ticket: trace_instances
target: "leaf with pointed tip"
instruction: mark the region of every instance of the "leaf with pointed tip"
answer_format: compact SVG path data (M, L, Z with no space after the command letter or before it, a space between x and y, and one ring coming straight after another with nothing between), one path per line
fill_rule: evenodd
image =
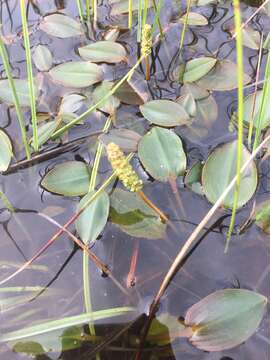
M256 93L255 105L253 108L254 100L254 94L251 94L246 97L244 101L244 121L248 123L249 123L253 115L253 126L256 127L259 121L260 114L260 110L263 98L263 91L261 90ZM260 128L263 130L270 125L270 107L268 106L267 106L260 121ZM268 103L270 102L269 96L264 100Z
M237 141L232 141L234 142L227 143L215 149L209 156L204 165L202 173L202 183L204 192L207 198L211 203L215 203L220 196L235 176L236 172L236 163ZM256 165L253 160L245 172L241 177L241 180L237 207L239 208L249 201L254 194L256 190L258 178ZM232 208L233 204L234 192L235 186L225 199L223 205L227 208ZM242 165L249 159L250 155L249 151L243 146L242 159Z
M79 161L67 161L57 165L44 176L41 182L41 186L50 192L66 196L78 196L83 195L87 193L89 189L90 178L91 172L90 168L84 163Z
M111 15L113 16L122 14L130 12L129 11L129 0L120 0L114 1L116 0L111 0L109 1L112 6ZM132 3L132 9L133 11L137 11L139 8L139 1L141 0L133 0ZM152 6L152 2L151 0L147 2L148 8Z
M201 184L201 178L203 166L202 162L198 161L197 160L192 166L187 172L187 173L184 179L185 185L186 186L191 190L196 193L200 195L204 195L203 190Z
M94 62L98 62L117 63L126 60L126 51L124 47L120 44L112 41L99 41L94 43L87 45L78 49L80 55L83 60Z
M198 80L197 84L201 87L208 90L219 91L223 91L236 89L238 85L237 82L237 65L229 60L218 60L215 65L213 69L208 72L205 76ZM243 85L245 85L250 82L251 78L246 74L244 74Z
M186 22L186 18L188 15L187 24L190 26L203 26L208 25L208 21L206 17L198 13L192 12L187 13L182 16L181 17L179 20L181 23L185 23Z
M18 97L20 105L30 107L30 99L29 92L28 81L24 79L13 79ZM0 100L4 102L9 104L14 105L13 93L12 92L9 86L9 81L7 80L0 80ZM38 95L38 89L35 83L34 86L35 96L37 99Z
M215 65L217 61L215 58L207 57L201 57L199 58L193 59L187 62L183 78L184 83L189 82L194 82L198 80L207 74Z
M53 14L44 17L40 24L40 28L49 35L61 38L67 38L75 36L78 36L83 34L83 30L81 24L72 18L68 16L61 14Z
M111 96L102 102L98 107L98 109L111 115L113 115L118 107L120 106L120 102L118 98L113 95L111 95ZM108 92L110 92L114 84L112 82L104 81L100 84L100 85L96 87L93 93L93 99L94 103L98 103L103 97L107 95Z
M165 236L166 228L166 224L162 223L160 219L152 209L140 198L138 194L125 191L117 188L110 197L111 202L110 215L110 219L112 223L120 227L122 231L134 237L150 239L160 239Z
M226 289L217 291L209 295L194 305L187 311L185 319L185 324L193 328L193 334L189 339L194 346L205 351L220 351L232 348L239 345L244 342L255 333L263 317L267 302L267 298L258 293L243 289Z
M39 71L49 71L52 66L53 60L52 55L50 51L47 46L43 45L37 45L34 50L33 55L33 60L36 67Z
M166 127L170 127L183 125L187 124L189 117L186 111L181 105L176 102L169 100L152 100L140 106L140 110L144 117L150 122L154 124Z
M0 130L0 171L6 171L8 168L12 158L13 154L12 149L12 145L10 140L8 136L4 131Z
M102 192L84 211L79 217L76 222L76 229L79 234L81 239L85 244L89 244L95 241L100 234L104 228L107 222L109 211L110 203L108 194L106 192ZM79 204L78 211L79 211L93 194L93 191L87 194L81 199Z
M67 87L80 88L88 87L96 83L101 81L103 78L103 72L101 68L97 65L89 62L77 61L71 61L58 65L50 70L49 73L53 81Z
M116 144L125 152L136 152L138 147L138 144L141 138L141 135L136 132L135 131L123 128L119 128L121 129L113 129L111 130L107 133L100 135L99 139L106 145L107 145L111 142L115 143Z
M147 172L154 178L160 181L167 182L171 177L175 178L180 175L183 175L186 168L186 156L183 148L181 139L173 132L169 130L157 127L153 127L147 134L145 134L139 143L138 152L139 158Z

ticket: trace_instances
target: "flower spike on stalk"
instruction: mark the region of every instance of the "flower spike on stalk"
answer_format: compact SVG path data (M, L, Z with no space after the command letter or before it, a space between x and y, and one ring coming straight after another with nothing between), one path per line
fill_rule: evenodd
M146 57L150 55L151 54L152 44L152 29L150 24L145 24L142 33L141 52L144 57Z
M108 158L114 171L123 184L129 191L133 192L137 192L141 190L143 186L143 183L131 166L128 161L120 147L114 143L109 143L107 146L107 152Z

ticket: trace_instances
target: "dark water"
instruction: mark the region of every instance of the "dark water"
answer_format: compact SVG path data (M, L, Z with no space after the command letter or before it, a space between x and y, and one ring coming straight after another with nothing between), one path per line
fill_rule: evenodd
M233 236L228 256L223 254L229 218L223 218L225 211L221 210L214 216L218 226L209 229L200 245L188 260L183 268L175 277L163 299L160 311L166 311L178 317L183 316L188 307L215 290L237 286L255 290L270 297L270 255L269 238L253 225L242 234ZM42 176L57 163L75 159L78 155L91 164L94 154L88 146L82 146L75 152L68 152L58 157L11 174L0 177L1 186L11 202L18 210L15 216L10 216L3 207L0 214L0 274L2 279L13 271L15 267L7 267L7 263L21 264L32 256L55 232L56 228L36 215L34 211L60 211L55 218L62 225L75 211L78 200L58 196L43 192L39 185ZM140 239L140 253L137 268L137 282L135 287L130 289L130 298L125 297L108 278L104 278L94 265L90 264L91 295L94 310L130 305L138 308L136 316L145 311L159 287L163 277L179 249L210 207L206 199L195 194L178 183L185 214L181 213L175 201L170 185L146 180L150 183L144 187L146 194L169 215L177 227L179 233L169 231L167 239L151 241ZM45 292L33 301L1 311L1 332L18 329L49 319L55 319L83 313L82 255L66 237L61 237L35 264L40 268L26 270L6 286L49 286ZM236 61L234 42L230 40L226 30L233 21L231 4L226 1L218 6L210 5L198 9L209 19L209 26L201 28L194 27L186 34L183 57L186 62L194 56L218 54L219 58ZM232 360L265 360L270 358L270 324L268 311L258 332L244 344L232 350L218 353L205 353L194 348L184 340L175 340L162 356L159 350L145 355L145 359ZM36 7L29 6L28 16L31 32L31 45L47 44L52 52L55 64L79 58L76 52L78 46L87 42L85 37L65 40L50 37L38 30L37 23L43 15L60 10L73 17L77 17L76 1L35 1ZM218 119L209 130L207 136L200 138L181 128L177 131L183 139L188 157L188 168L198 158L203 160L216 145L235 137L228 130L230 116L236 105L236 91L213 93L218 105ZM178 63L177 56L180 26L174 23L167 27L165 43L153 50L154 67L148 91L153 98L166 98L175 99L180 93L180 85L170 80L172 71ZM109 223L92 250L110 267L116 278L125 284L135 239L125 234ZM14 76L25 78L24 51L20 35L21 29L18 1L1 1L0 12L4 35L17 34L14 43L8 47ZM37 110L56 112L61 97L67 91L53 85L44 73L42 84L42 99ZM23 158L18 128L13 110L1 103L0 110L0 126L6 130L13 140L17 160ZM42 338L38 339L45 349L55 348L59 350L37 359L84 359L91 348L89 344L61 355L61 347L58 340ZM100 354L102 359L132 359L134 351L124 336ZM71 139L101 128L106 120L103 115L92 114L86 123L70 132ZM117 23L123 19L110 17L108 4L104 1L100 4L98 28L94 35L99 40L105 26ZM256 196L257 203L267 198L270 188L268 175L270 168L267 160L259 170L261 179ZM123 318L97 325L97 334L101 336L110 335L133 319ZM258 52L245 48L245 72L254 77ZM136 35L135 29L133 34L125 33L118 39L127 46L132 60L137 56ZM169 24L176 14L177 1L168 1L161 15L162 24ZM9 345L0 345L0 360L30 359L30 356L14 353ZM127 71L124 65L113 66L103 65L108 80L115 80ZM267 33L270 28L270 23L266 14L260 13L251 22L252 26ZM241 225L249 216L252 206L252 201L238 213L237 224ZM243 18L247 19L256 9L243 4ZM137 74L139 86L147 88L142 73ZM106 162L100 178L106 178L110 172ZM135 112L130 107L122 105L120 112ZM1 76L5 76L2 66ZM30 115L29 111L26 115L29 121ZM89 29L89 37L93 35Z

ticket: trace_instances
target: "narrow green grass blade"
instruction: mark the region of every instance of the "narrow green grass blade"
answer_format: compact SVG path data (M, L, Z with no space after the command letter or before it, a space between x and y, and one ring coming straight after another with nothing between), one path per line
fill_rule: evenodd
M86 15L87 21L90 21L90 1L89 0L85 0L86 11Z
M114 308L97 311L69 317L64 318L59 320L55 320L49 321L26 328L0 335L0 342L4 342L17 340L22 339L33 336L44 334L52 331L64 329L72 326L81 325L90 322L92 323L99 320L103 320L112 318L117 316L121 316L129 314L135 311L135 309L131 307L117 307L119 308Z
M237 178L234 195L234 199L231 218L226 240L225 252L227 252L232 233L234 227L237 208L241 178L242 155L243 145L243 130L244 108L244 77L243 54L242 38L241 23L241 19L240 4L239 0L233 0L234 14L235 28L237 33L236 40L237 66L238 97L238 138L237 151L236 174Z
M77 0L77 5L80 18L80 20L83 22L84 21L83 12L82 0Z
M137 35L137 42L139 43L141 42L142 28L142 1L144 0L139 0L138 14L138 18Z
M261 126L262 120L265 114L266 109L269 105L268 101L270 94L270 81L265 81L267 82L264 82L263 90L262 99L259 111L259 116L258 121L256 127L255 137L253 145L253 151L258 147L260 139L261 133ZM265 73L264 77L269 79L270 73L270 52L268 52L267 64L266 65Z
M142 29L143 29L147 21L148 6L149 0L144 0L143 16L142 19Z
M27 159L29 160L31 157L30 147L28 143L26 130L23 116L21 107L19 102L19 98L16 89L13 79L8 56L3 40L1 34L0 37L0 51L3 62L4 68L8 78L9 85L11 89L13 96L16 111L21 133Z
M156 0L153 0L153 4L155 12L155 15L152 28L152 37L154 33L154 32L158 25L161 38L164 38L164 33L160 20L160 13L162 8L164 4L164 0L159 0L158 5L157 7L156 2Z
M184 39L187 27L189 14L190 10L191 2L191 0L188 0L187 3L187 7L185 20L183 25L183 29L182 29L180 41L179 48L179 55L181 54L182 46L183 48Z
M39 147L38 142L38 131L37 124L36 107L36 103L34 87L34 82L32 68L31 53L29 35L27 21L25 4L25 0L20 0L21 17L23 30L24 45L25 49L27 68L28 82L30 99L31 107L32 127L33 129L33 147L35 151L38 151Z
M132 6L133 8L133 1L131 0L129 0L129 4L128 5L129 10L128 25L129 29L132 29L132 23L133 11Z

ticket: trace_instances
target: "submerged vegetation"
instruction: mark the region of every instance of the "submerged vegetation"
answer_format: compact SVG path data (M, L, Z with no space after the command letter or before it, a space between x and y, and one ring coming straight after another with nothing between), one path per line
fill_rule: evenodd
M262 358L269 353L270 333L267 305L270 287L264 286L269 276L269 249L270 213L268 167L270 137L269 86L270 62L269 48L270 8L267 1L255 8L235 0L189 0L185 3L176 0L36 1L13 0L14 9L7 0L1 2L2 27L0 37L0 52L2 63L0 86L1 114L0 144L2 252L0 260L1 356L8 360L20 353L31 358L68 359L75 354L76 359L208 359L206 352L217 352L220 359L228 359L241 353L245 359ZM233 276L237 277L237 286L230 281Z

